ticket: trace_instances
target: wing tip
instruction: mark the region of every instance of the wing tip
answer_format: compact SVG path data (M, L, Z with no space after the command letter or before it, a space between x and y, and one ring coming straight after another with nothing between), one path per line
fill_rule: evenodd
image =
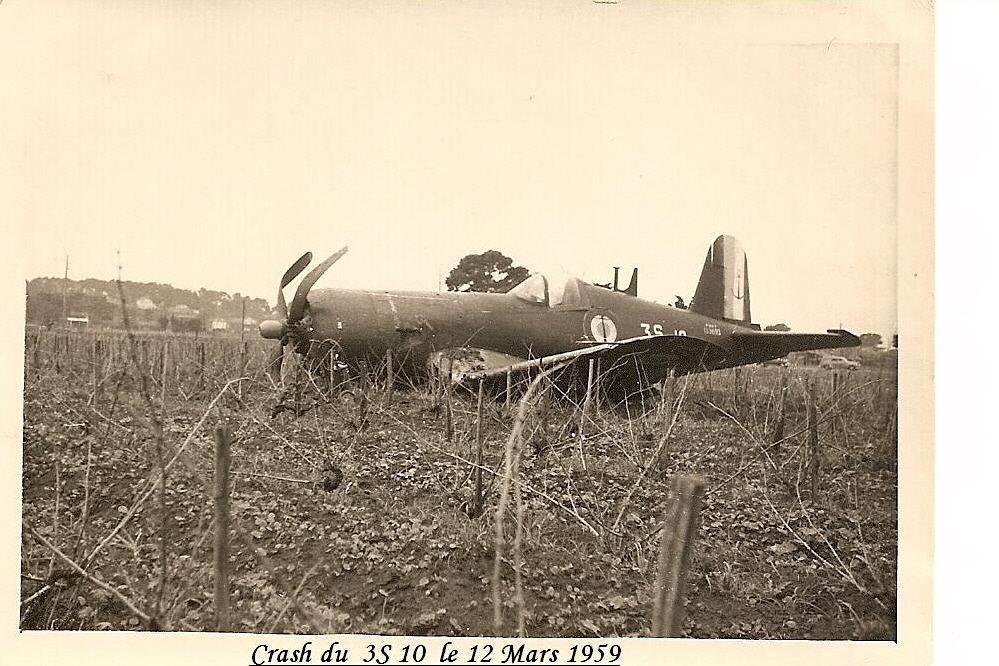
M827 333L839 336L844 342L844 347L848 347L861 346L861 341L859 337L843 329L827 329Z

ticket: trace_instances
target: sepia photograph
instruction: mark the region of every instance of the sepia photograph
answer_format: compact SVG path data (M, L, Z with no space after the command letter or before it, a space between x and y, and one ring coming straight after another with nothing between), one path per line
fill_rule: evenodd
M1 215L10 244L4 262L12 288L3 421L9 531L20 539L5 555L10 634L24 663L43 663L58 653L92 663L355 664L503 663L929 663L933 583L934 7L932 2L675 1L456 2L5 2L0 5L0 87L3 91Z

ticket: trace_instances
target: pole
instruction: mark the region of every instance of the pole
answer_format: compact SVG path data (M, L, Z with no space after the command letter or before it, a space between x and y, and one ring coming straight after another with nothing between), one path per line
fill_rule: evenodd
M512 372L509 368L506 373L506 382L505 405L506 409L509 409L511 404L512 380Z
M579 436L581 440L584 436L584 424L589 413L592 397L595 368L595 359L591 358L588 361L588 372L586 390L580 419L579 432Z
M67 327L68 325L67 299L68 295L68 274L69 258L67 253L65 260L64 278L63 289L62 314L62 319L60 327Z
M475 503L473 509L475 517L481 516L483 510L482 466L483 448L483 411L484 389L484 380L480 378L478 391L476 442L475 494Z
M810 485L810 494L813 505L818 502L818 481L820 461L817 403L814 380L808 385L808 412L807 419L809 454L808 470Z
M229 497L228 493L230 457L230 442L229 433L226 428L220 427L215 430L215 540L214 563L215 576L214 585L214 601L216 630L221 632L230 631L228 575L229 571Z
M453 443L454 433L452 403L452 388L453 366L453 359L448 358L447 375L444 388L446 427L446 436L449 443Z
M386 352L386 390L387 398L391 400L394 384L393 352L391 348L388 348Z
M706 483L702 477L677 475L672 478L654 588L654 601L652 631L654 637L681 637L685 606L684 592L691 550L694 541L701 500Z
M237 396L242 400L242 377L245 371L245 360L247 351L247 347L245 342L246 298L248 297L243 296L241 302L240 337L240 358L238 376L240 379L237 386Z

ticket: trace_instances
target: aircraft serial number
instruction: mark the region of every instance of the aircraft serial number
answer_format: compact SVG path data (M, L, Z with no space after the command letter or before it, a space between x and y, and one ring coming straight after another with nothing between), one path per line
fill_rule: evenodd
M716 324L708 323L704 323L704 334L710 335L721 336L722 334L721 327Z
M640 324L646 336L660 336L665 335L686 336L687 332L683 329L674 329L671 334L664 331L662 324L651 324L642 322Z

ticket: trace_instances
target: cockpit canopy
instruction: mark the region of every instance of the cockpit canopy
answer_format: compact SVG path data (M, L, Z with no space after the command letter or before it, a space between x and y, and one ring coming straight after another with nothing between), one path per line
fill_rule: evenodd
M583 291L581 287L582 281L573 277L549 280L546 276L540 273L535 273L512 289L509 293L524 301L543 304L551 308L563 308L567 309L588 307L588 303L584 301Z

